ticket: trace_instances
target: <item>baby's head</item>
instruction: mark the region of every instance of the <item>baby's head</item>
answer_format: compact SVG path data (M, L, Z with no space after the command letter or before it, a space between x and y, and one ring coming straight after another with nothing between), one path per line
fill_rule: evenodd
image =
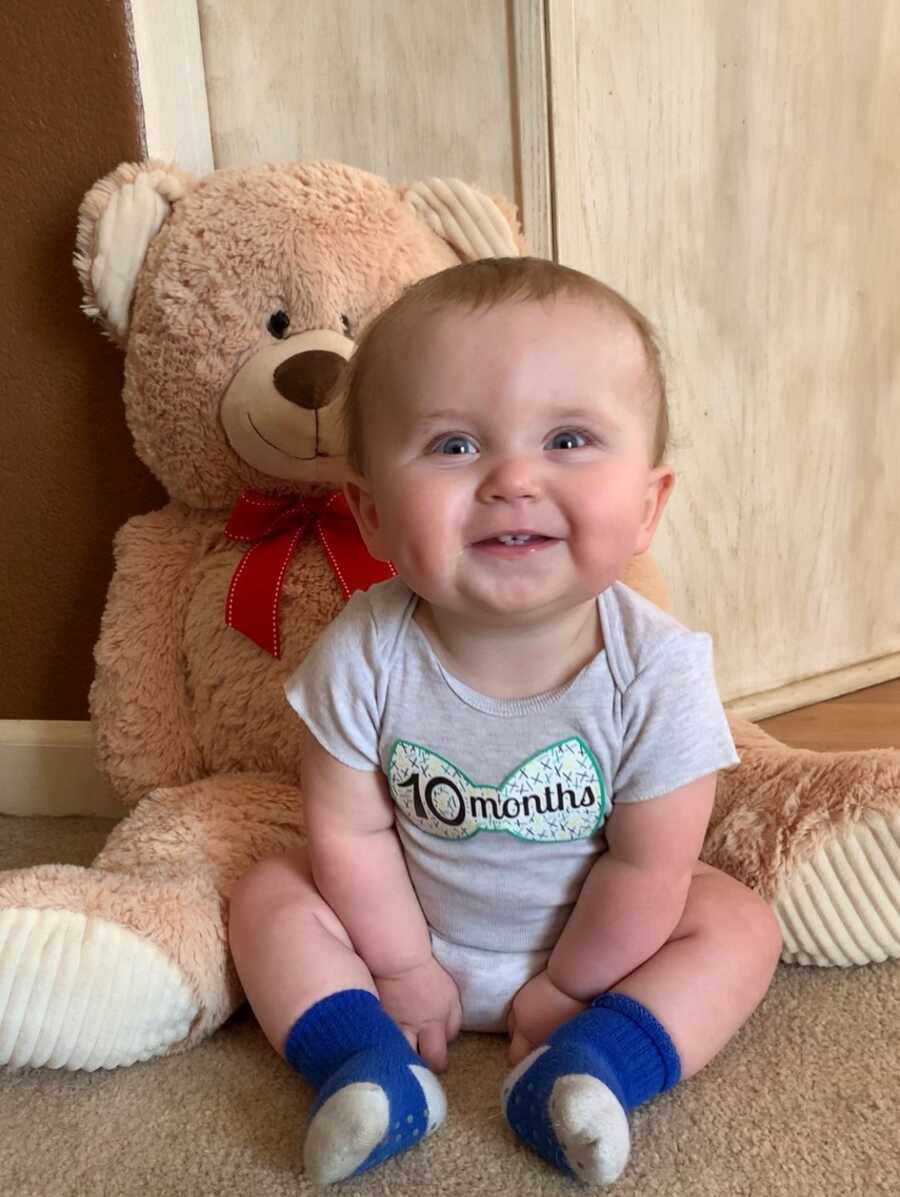
M632 556L647 549L675 476L663 462L669 433L665 386L658 345L650 324L628 301L592 277L543 259L487 259L448 269L414 285L365 329L345 375L345 418L348 469L347 496L371 553L394 564L398 573L425 601L472 615L559 610L599 592L621 575Z
M547 303L557 299L569 300L592 310L608 323L623 323L635 333L644 357L646 376L642 395L648 420L650 464L658 467L665 458L669 441L669 416L665 376L656 332L648 319L622 295L590 275L545 259L522 257L517 258L483 259L446 269L407 288L398 299L370 323L363 332L345 377L344 431L348 467L356 473L366 473L366 413L392 400L383 388L388 367L394 380L404 367L397 355L415 354L415 343L429 317L481 312L522 303Z

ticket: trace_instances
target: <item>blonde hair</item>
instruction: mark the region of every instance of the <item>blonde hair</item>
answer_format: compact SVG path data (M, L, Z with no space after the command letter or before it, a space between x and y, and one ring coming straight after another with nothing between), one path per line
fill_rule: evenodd
M343 417L347 462L356 473L365 472L363 424L367 397L377 384L378 364L385 360L384 350L396 334L424 310L432 314L455 304L471 311L495 307L503 302L540 301L560 295L581 297L616 309L630 322L641 340L656 402L656 415L652 445L653 466L659 465L665 457L669 440L668 400L660 346L656 332L645 316L619 293L590 275L545 259L528 257L483 259L451 267L411 285L400 297L366 326L345 371L342 386L344 394Z

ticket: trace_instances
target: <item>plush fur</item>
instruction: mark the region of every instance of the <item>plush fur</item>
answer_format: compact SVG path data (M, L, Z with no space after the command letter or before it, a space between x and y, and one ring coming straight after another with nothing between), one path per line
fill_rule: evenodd
M227 949L227 901L232 885L254 860L289 849L302 837L298 728L281 690L284 679L344 601L330 567L314 538L302 540L286 575L280 615L283 653L277 660L224 623L225 595L243 549L222 535L229 511L243 488L320 494L340 479L334 458L302 463L290 449L320 435L327 412L278 407L269 369L251 374L260 354L291 354L290 341L277 344L266 324L274 310L290 313L290 331L346 341L410 282L470 256L458 229L469 220L449 211L457 201L525 248L510 204L455 185L428 209L407 189L343 165L313 162L221 170L199 181L160 163L121 166L89 192L82 205L76 260L89 310L126 352L125 410L137 452L168 490L172 501L161 510L130 520L116 536L114 574L102 623L91 702L100 763L131 814L118 825L92 867L45 866L0 875L0 927L10 931L0 959L0 1061L51 1067L114 1066L187 1047L214 1031L243 1000ZM789 750L746 721L731 721L742 763L723 775L704 856L773 900L808 882L802 868L836 845L844 847L874 814L898 828L900 753L890 752L832 755ZM93 1030L79 945L51 950L63 914L84 915L84 935L113 924L141 967L159 973L190 1027L161 1037L140 1023L144 1013L128 1011L128 1032L88 1057L67 1046ZM246 459L243 442L223 426L222 402L237 379L252 404L263 386L286 463L273 473ZM625 580L665 606L665 587L651 559L635 561ZM787 958L834 962L814 929ZM888 924L899 906L895 880L878 899ZM899 954L893 931L866 958ZM40 993L39 1009L19 996Z

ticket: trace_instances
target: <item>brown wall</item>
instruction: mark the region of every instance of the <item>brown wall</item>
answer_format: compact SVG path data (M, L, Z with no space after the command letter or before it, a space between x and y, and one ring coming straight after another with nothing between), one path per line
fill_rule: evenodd
M165 495L133 454L121 407L122 355L79 310L80 290L72 264L78 204L87 188L121 161L142 158L141 125L128 38L125 0L5 0L0 9L3 81L0 91L0 319L3 353L0 375L0 718L79 719L87 717L87 693L93 672L92 652L111 569L111 539L117 527L134 513L161 505Z

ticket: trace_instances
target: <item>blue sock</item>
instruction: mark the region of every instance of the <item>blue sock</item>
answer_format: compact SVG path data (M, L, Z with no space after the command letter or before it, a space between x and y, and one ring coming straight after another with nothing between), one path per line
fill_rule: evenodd
M517 1066L508 1077L503 1090L505 1117L518 1136L548 1161L568 1174L592 1182L609 1183L619 1175L628 1159L629 1141L626 1113L678 1082L682 1070L678 1053L666 1030L642 1004L622 994L610 993L595 999L590 1008L556 1030L545 1043Z
M317 1089L304 1149L306 1169L315 1183L331 1183L362 1172L419 1142L442 1121L446 1108L443 1092L436 1078L410 1046L397 1024L389 1017L374 994L364 990L347 989L326 997L304 1012L287 1035L284 1051L285 1060Z

